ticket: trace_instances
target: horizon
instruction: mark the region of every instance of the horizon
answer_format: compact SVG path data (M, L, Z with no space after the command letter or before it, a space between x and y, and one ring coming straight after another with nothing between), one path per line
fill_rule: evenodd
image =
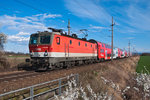
M5 33L8 37L8 42L4 46L6 51L20 52L25 53L29 53L28 45L29 37L32 33L36 33L38 31L45 31L48 27L52 27L60 29L64 29L67 32L68 19L70 19L71 28L71 32L77 34L81 39L84 35L79 32L80 29L88 29L88 35L87 39L94 39L104 43L111 44L111 37L110 39L111 31L111 21L112 15L115 23L114 30L114 45L119 48L128 50L128 42L131 41L131 51L134 51L134 49L139 53L150 53L150 47L147 45L150 45L150 28L149 30L150 22L149 16L150 14L150 1L144 0L143 1L139 0L130 1L130 0L125 1L121 0L112 0L108 1L102 0L63 0L52 1L44 0L43 1L37 0L7 0L1 1L0 20L0 32Z

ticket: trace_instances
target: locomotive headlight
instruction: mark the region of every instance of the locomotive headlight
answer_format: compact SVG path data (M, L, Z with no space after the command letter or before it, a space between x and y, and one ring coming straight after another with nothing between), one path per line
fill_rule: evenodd
M33 56L33 52L30 52L30 56Z
M46 52L45 50L44 56L48 56L47 50Z

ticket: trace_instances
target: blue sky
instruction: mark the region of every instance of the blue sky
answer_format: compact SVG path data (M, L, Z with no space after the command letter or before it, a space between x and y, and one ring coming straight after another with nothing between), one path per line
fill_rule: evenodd
M61 28L67 31L67 20L70 19L71 23L71 33L77 33L81 39L84 35L78 31L81 29L88 29L88 39L92 38L102 42L110 44L111 40L110 35L111 37L111 19L113 15L115 23L114 30L114 45L120 48L128 49L128 41L131 40L131 49L133 52L133 47L139 52L150 52L150 0L0 0L0 32L7 34L8 38L7 44L5 46L5 50L8 51L21 52L28 53L28 42L30 34L35 33L39 31L47 30L47 27Z

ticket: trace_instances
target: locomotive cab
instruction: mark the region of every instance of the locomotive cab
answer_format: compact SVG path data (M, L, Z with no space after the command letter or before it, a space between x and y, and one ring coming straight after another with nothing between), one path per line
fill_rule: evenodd
M61 34L58 32L51 32L45 31L43 32L39 32L31 35L30 38L29 43L29 47L30 57L31 59L26 60L26 62L30 62L32 66L36 68L38 70L43 70L44 67L44 71L46 67L46 70L49 65L50 67L49 62L49 61L51 57L52 46L53 40L55 34Z
M33 57L48 57L48 52L50 52L51 48L52 41L53 37L52 33L48 32L42 32L37 34L33 34L30 36L29 47L30 55L31 59Z

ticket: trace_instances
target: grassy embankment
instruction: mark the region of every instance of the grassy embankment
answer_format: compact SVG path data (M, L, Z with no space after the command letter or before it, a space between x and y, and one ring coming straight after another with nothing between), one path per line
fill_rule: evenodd
M139 61L138 64L137 69L136 67L136 72L139 73L148 73L146 74L150 73L150 56L141 56Z

